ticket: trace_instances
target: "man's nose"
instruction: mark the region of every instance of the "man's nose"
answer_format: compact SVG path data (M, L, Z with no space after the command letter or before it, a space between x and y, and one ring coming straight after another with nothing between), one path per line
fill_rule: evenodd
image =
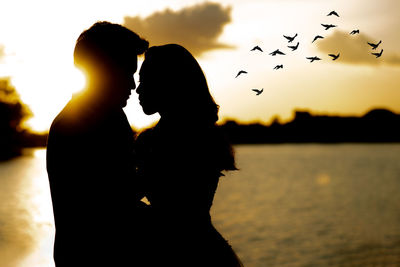
M129 87L130 87L130 90L135 90L136 88L136 84L134 78L132 78L131 81L131 83Z

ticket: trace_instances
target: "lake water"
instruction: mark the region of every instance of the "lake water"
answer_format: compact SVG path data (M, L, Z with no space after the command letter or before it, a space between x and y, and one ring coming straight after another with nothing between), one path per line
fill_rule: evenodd
M303 145L241 145L235 147L239 170L223 176L216 195L212 211L214 225L230 243L246 266L400 266L400 144L349 144L329 145L307 144ZM0 163L0 267L19 267L52 266L51 258L54 229L45 163L45 150L30 150L23 157Z

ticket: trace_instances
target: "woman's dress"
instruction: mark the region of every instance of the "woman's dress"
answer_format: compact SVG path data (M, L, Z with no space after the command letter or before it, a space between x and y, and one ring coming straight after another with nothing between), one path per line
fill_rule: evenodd
M138 173L142 176L146 196L151 204L152 215L150 228L151 240L150 250L154 250L153 256L149 261L158 266L243 266L229 244L213 226L210 215L210 210L221 173L217 163L218 160L226 150L221 145L222 140L215 126L209 127L201 127L197 125L169 125L160 121L155 127L140 134L137 140Z

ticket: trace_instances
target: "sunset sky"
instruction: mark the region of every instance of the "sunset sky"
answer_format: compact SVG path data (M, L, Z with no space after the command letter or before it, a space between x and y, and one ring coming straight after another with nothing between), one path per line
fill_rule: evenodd
M34 115L27 123L35 131L44 131L48 129L53 119L75 92L79 91L84 85L83 75L74 67L72 54L75 42L80 33L97 21L104 20L122 24L149 40L150 44L180 43L196 56L205 73L212 93L220 107L221 119L233 118L245 122L257 121L269 123L274 116L279 116L282 121L290 119L295 109L307 109L319 114L360 115L375 107L382 107L400 113L400 21L400 0L367 1L358 0L229 0L208 2L180 0L112 1L27 1L3 0L1 4L0 27L0 76L10 76L23 101L30 107ZM158 117L144 115L137 101L137 94L133 93L125 110L131 124L139 129L155 121ZM292 45L300 42L298 50L291 52L283 35L294 35L299 33ZM367 42L374 42L382 41L376 52L385 49L381 58L375 58ZM274 57L267 54L278 48L287 55ZM339 26L326 31L320 23L334 24ZM341 56L333 62L327 54L340 52ZM318 56L322 61L311 63L305 57ZM257 97L251 88L264 88L264 92ZM240 69L247 70L248 74L234 78ZM265 52L249 51L258 44ZM326 38L311 43L315 35L321 35ZM326 15L333 10L337 11L340 17ZM355 29L361 30L357 36L348 34ZM277 64L283 64L283 69L273 70Z

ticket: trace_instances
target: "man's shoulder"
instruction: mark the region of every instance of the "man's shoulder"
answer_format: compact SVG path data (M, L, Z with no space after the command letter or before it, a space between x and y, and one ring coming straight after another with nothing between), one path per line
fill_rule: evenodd
M87 133L93 127L93 123L90 118L90 114L71 100L56 117L53 121L50 128L50 134L76 135Z

